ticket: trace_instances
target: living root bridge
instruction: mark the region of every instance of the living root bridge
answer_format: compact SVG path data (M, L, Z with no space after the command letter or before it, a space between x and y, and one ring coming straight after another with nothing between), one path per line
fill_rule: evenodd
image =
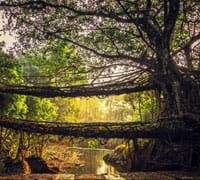
M181 137L185 140L198 139L200 133L194 133L190 130L173 128L165 128L161 126L159 122L137 122L115 123L67 123L32 121L27 120L15 119L5 116L0 116L0 126L3 127L21 131L32 132L43 134L47 134L67 136L80 137L91 138L89 137L98 138L124 138L128 139L141 138L152 138L165 139L169 138L172 140L180 140Z
M5 87L0 87L0 93L9 93L13 94L30 95L34 96L41 97L51 98L60 96L61 97L83 97L107 95L117 95L126 93L139 92L148 90L152 90L156 88L156 85L150 85L152 84L146 85L136 85L130 82L125 82L127 83L119 83L115 84L101 85L95 86L92 84L78 85L62 87L44 86L10 86L5 85Z

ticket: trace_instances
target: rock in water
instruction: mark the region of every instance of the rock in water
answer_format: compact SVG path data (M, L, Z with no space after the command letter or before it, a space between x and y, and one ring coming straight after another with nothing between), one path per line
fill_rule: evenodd
M42 158L33 156L32 157L26 158L27 163L28 162L31 172L32 173L51 173L55 174L53 173L58 173L59 169L58 171L58 168L54 167L53 168L49 168L46 163Z

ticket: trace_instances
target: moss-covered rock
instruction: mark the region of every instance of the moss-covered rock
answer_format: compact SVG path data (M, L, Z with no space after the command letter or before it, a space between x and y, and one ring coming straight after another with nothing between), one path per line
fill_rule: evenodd
M128 170L128 159L129 153L126 145L124 144L117 146L114 150L114 151L104 156L103 158L105 162L114 166L118 171L123 172Z

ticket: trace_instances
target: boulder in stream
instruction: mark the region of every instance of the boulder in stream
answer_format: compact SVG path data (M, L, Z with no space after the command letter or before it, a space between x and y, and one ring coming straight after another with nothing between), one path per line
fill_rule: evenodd
M115 167L119 172L123 172L127 170L128 164L128 160L127 158L128 154L126 146L123 144L118 146L117 146L114 151L110 153L105 155L103 158L106 163L111 165Z
M46 162L42 158L33 156L32 156L28 158L26 158L27 163L28 162L31 172L32 173L52 173L54 174L59 172L59 169L56 167L51 167L51 168L47 166Z

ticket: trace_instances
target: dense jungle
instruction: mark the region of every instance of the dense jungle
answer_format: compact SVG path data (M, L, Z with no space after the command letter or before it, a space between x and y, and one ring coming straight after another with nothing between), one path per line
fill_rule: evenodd
M1 29L0 60L0 153L2 167L7 162L18 164L24 172L32 171L24 164L38 161L43 162L47 172L59 173L58 163L60 156L53 154L57 151L64 156L63 148L73 147L109 149L109 154L100 155L106 163L116 167L118 172L155 171L182 170L199 171L200 163L199 137L200 132L200 3L196 0L99 0L85 1L71 0L67 1L61 0L0 0ZM69 151L67 160L78 167L84 165L78 152ZM50 156L58 159L52 164ZM60 151L54 148L49 152L50 147L59 147ZM12 38L12 45L8 45Z

